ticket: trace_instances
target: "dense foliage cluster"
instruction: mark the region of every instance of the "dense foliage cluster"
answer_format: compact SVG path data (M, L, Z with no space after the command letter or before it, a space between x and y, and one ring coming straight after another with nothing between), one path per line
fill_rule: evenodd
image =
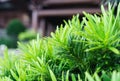
M0 37L0 45L4 44L5 45L10 48L15 48L17 44L16 40L9 37Z
M25 30L27 31L20 33L18 36L18 40L20 41L24 41L22 42L27 41L37 38L35 37L37 37L37 33L34 31L30 30Z
M12 21L8 23L8 26L6 30L7 30L7 34L11 36L18 36L19 33L24 32L26 28L22 23L20 20L16 19L12 20Z
M48 37L39 39L39 35L36 40L32 40L32 41L26 44L19 43L19 48L21 51L21 55L9 55L6 49L4 56L4 58L0 60L0 80L3 81L120 81L120 71L119 73L120 67L120 15L120 6L119 4L116 16L112 13L114 13L114 8L113 10L109 4L108 12L107 10L106 12L102 5L102 8L101 6L102 14L100 15L95 15L97 14L92 15L84 12L85 17L83 17L83 19L80 23L79 16L80 15L74 16L73 16L72 20L68 20L68 22L65 21L65 25L62 25L56 29L55 33L51 33L51 37Z
M4 33L5 31L5 36L1 37L0 38L0 45L3 44L7 46L9 48L17 48L18 35L22 32L23 32L27 29L26 28L21 21L17 19L15 19L11 20L8 24L8 25L5 30Z

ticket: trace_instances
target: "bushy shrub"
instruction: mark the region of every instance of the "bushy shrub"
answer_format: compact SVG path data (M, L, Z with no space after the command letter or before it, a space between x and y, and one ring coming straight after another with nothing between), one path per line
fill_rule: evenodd
M17 46L17 41L16 40L9 37L1 37L0 40L0 45L3 44L4 44L9 48L16 48Z
M4 53L4 57L0 58L0 61L1 63L0 63L0 77L2 79L4 78L4 79L8 79L8 78L14 79L12 78L11 72L10 71L14 69L15 70L14 67L15 67L15 63L18 61L18 57L16 55L10 53L8 54L8 50L6 48ZM9 77L7 78L7 77ZM1 80L2 81L2 80ZM4 81L4 80L3 80ZM6 81L6 80L5 80Z
M26 30L28 31L23 32L18 35L18 40L20 41L24 41L22 42L27 41L37 38L35 37L37 37L37 33L31 30Z
M103 71L100 77L97 73L95 73L92 75L87 72L85 72L85 79L83 79L85 80L81 79L80 74L74 75L76 74L70 74L68 70L66 73L66 74L65 76L63 71L62 73L61 76L62 74L61 79L63 81L120 81L120 77L118 76L120 76L120 72L116 72L116 71L111 72L111 76L110 76L105 72ZM56 77L52 71L50 69L51 80L54 81L58 81ZM77 76L77 77L76 78L76 76Z
M19 43L19 48L22 54L17 57L20 59L15 60L11 60L11 59L7 54L6 52L5 57L7 59L5 59L1 61L0 69L1 75L0 74L1 79L7 77L9 77L6 79L11 79L15 81L68 81L120 81L120 77L119 79L120 73L120 50L120 22L119 24L120 18L120 6L119 4L116 16L114 16L114 12L110 4L107 12L102 6L102 15L95 15L97 14L92 15L84 12L85 16L82 21L83 22L80 22L79 17L79 15L75 16L73 16L72 20L68 20L68 22L65 22L65 25L62 25L56 29L55 33L51 33L51 37L39 38L39 35L36 40L33 40L28 43L25 44Z
M26 28L22 23L20 20L16 19L15 19L13 20L12 20L9 22L6 30L8 35L13 36L18 36L19 33L24 32Z

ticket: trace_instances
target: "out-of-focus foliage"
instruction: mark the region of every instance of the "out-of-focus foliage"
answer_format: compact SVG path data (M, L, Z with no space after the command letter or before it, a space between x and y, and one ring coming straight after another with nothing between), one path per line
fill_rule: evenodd
M20 20L16 19L15 19L13 20L12 20L9 22L6 30L8 35L13 36L18 36L19 33L24 32L26 28L22 23Z
M21 41L28 41L36 38L37 37L37 33L31 30L26 30L28 31L23 32L18 35L18 40Z
M4 44L5 45L9 48L16 48L17 47L17 43L15 39L13 39L10 37L1 37L0 40L0 45Z

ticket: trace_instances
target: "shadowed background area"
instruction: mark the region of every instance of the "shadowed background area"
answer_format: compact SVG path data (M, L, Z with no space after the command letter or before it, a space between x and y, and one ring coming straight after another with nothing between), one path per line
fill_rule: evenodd
M51 32L54 32L57 26L63 23L63 20L67 20L72 18L72 16L78 14L80 15L80 19L82 19L83 15L83 11L93 14L96 13L96 14L100 14L100 0L0 0L0 37L1 44L5 44L9 47L17 47L17 41L25 41L30 39L30 40L36 37L36 33L38 33L42 36L49 36ZM10 34L11 32L12 34L12 35Z

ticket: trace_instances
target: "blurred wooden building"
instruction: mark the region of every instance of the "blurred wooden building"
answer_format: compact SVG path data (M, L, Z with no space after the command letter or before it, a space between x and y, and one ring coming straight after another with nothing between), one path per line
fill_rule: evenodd
M39 31L44 35L49 35L51 31L53 31L55 29L56 25L58 25L62 23L63 19L68 19L72 17L72 15L79 14L81 15L79 16L83 16L83 11L90 13L99 13L100 11L100 0L33 0L37 2L36 3L32 2L35 4L31 6L32 14L32 25L33 29L37 30L37 31L41 30Z
M29 24L29 16L30 18L29 14L31 13L29 9L29 5L28 7L29 3L29 0L0 0L0 28L5 28L10 20L15 19L16 19L16 18L21 20L21 22L22 20L24 24L28 26L29 26L30 22Z
M79 15L83 16L83 11L90 13L99 13L100 11L100 0L0 0L0 26L5 27L5 26L10 19L17 18L21 19L22 21L31 27L35 30L39 32L43 35L49 35L51 31L53 31L55 29L56 25L63 23L63 19L68 19L72 17L72 15L77 14L81 14Z

